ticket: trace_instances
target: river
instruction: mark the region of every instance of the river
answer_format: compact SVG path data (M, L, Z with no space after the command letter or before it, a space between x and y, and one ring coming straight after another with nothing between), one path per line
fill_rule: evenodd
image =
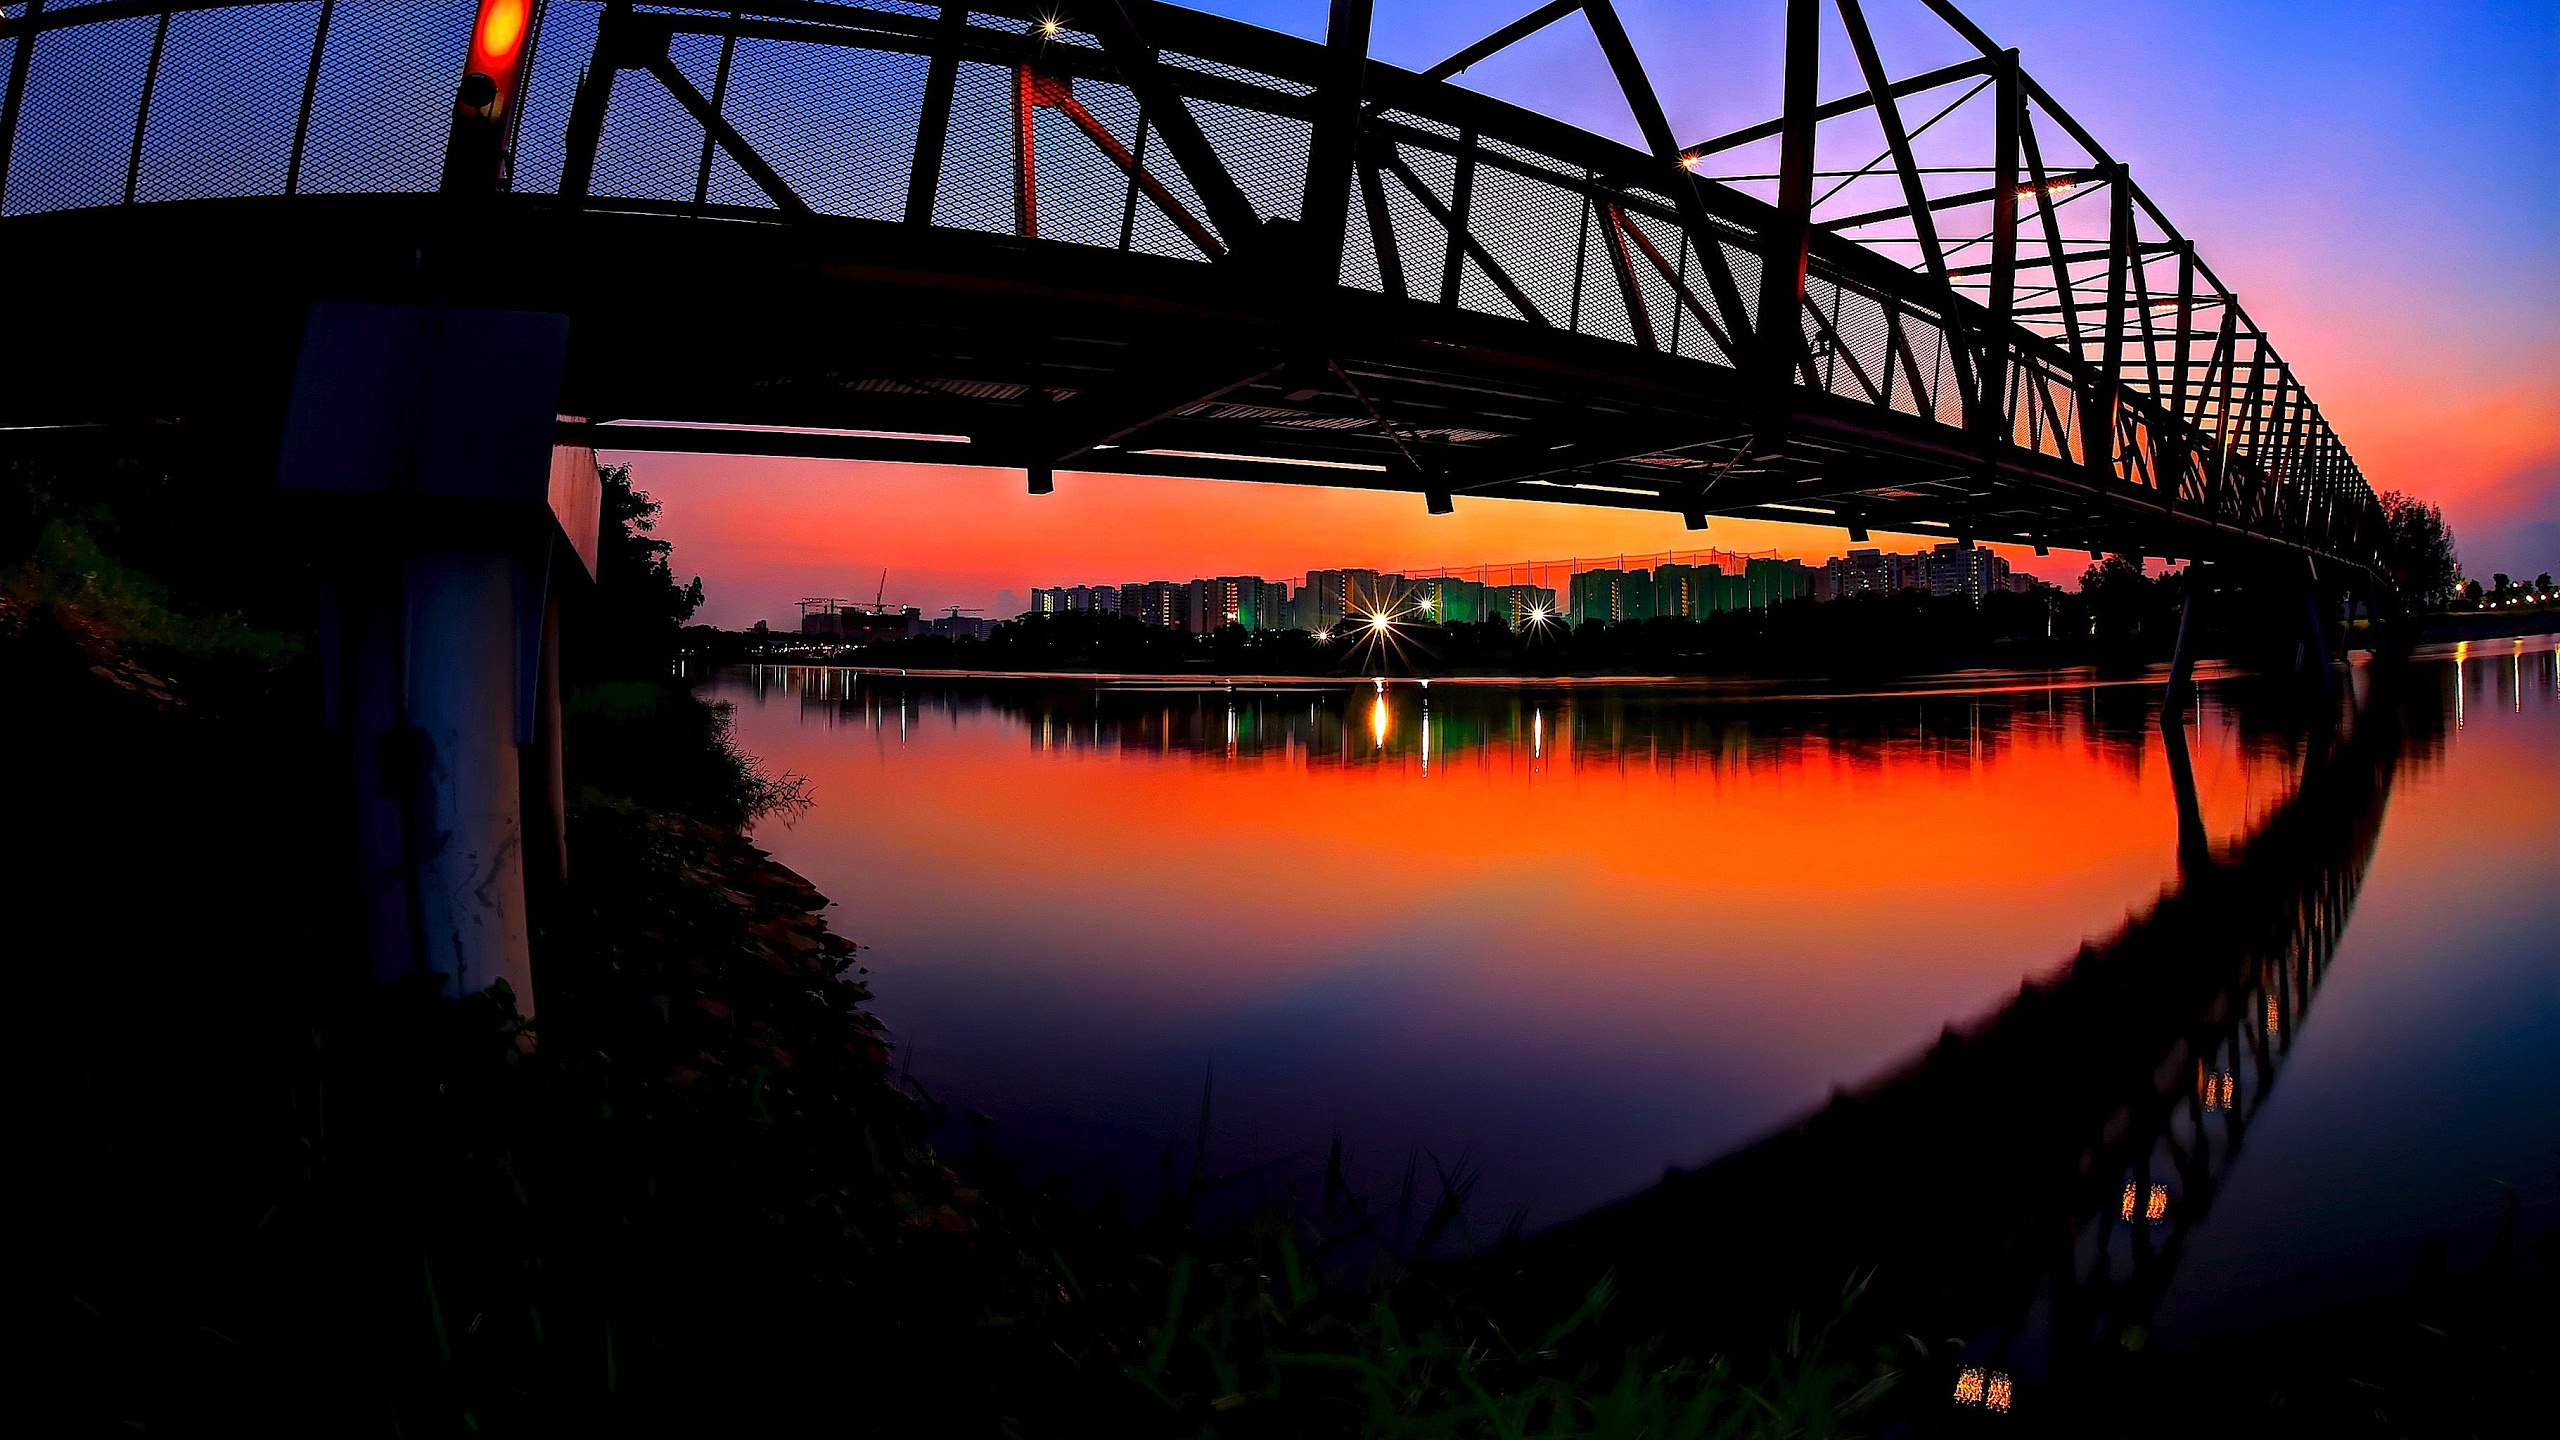
M2334 719L2301 685L2209 674L2183 714L2190 820L2161 724L2158 682L2103 683L2089 676L1960 676L1863 695L1783 695L1687 684L949 681L807 668L723 672L704 691L734 706L736 736L767 767L806 776L815 804L757 839L836 899L839 929L862 943L877 1008L915 1082L1089 1195L1116 1189L1141 1208L1190 1170L1207 1100L1207 1168L1264 1200L1318 1183L1337 1138L1349 1184L1379 1200L1468 1185L1464 1229L1439 1244L1542 1231L1713 1163L1824 1110L1980 1102L1912 1067L1942 1037L1967 1055L2067 1054L2127 1044L2166 1101L2129 1097L2003 1123L2084 1126L2130 1187L2176 1176L2174 1268L2143 1293L2141 1321L2173 1339L2253 1324L2404 1284L2431 1247L2476 1265L2512 1193L2525 1225L2560 1225L2560 662L2549 638L2422 652L2396 680L2357 658ZM2056 1002L2029 1011L2020 989L2091 994L2111 964L2177 1013L2153 1036ZM2203 951L2203 1000L2144 978L2145 947ZM2225 916L2287 914L2286 935L2219 937ZM2075 1181L2104 1211L2117 1171ZM2036 1091L2040 1072L1997 1076L2000 1093Z

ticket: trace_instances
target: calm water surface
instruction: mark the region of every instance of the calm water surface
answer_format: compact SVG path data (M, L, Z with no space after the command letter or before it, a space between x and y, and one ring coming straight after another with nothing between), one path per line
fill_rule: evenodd
M2431 1243L2460 1264L2484 1251L2508 1192L2534 1227L2560 1221L2560 671L2548 638L2422 657L2396 687L2359 666L2341 725L2281 686L2211 680L2184 717L2195 804L2182 860L2179 783L2158 722L2158 687L2010 678L1881 696L1747 699L1694 687L1283 684L1272 688L929 680L798 669L727 673L711 683L749 752L813 782L815 807L758 838L836 899L913 1077L940 1099L989 1113L1015 1149L1146 1201L1170 1146L1186 1171L1208 1078L1212 1170L1263 1166L1269 1187L1309 1183L1339 1134L1355 1187L1392 1194L1409 1162L1478 1176L1468 1216L1481 1235L1526 1207L1530 1230L1562 1223L1786 1129L1842 1093L1916 1095L1904 1067L1944 1035L2017 1034L2016 996L2112 965L2160 974L2142 948L2194 951L2193 902L2290 918L2198 963L2240 976L2136 1048L2162 1094L2158 1147L2096 1104L2089 1143L2131 1183L2178 1176L2172 1268L2142 1303L2162 1334L2192 1336L2399 1285ZM2075 1182L2110 1207L2114 1172Z

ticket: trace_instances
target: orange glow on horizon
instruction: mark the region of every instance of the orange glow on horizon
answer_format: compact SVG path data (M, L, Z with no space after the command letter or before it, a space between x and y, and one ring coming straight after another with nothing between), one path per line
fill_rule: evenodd
M882 569L890 571L888 599L932 610L948 604L1025 608L1033 586L1245 574L1281 579L1314 568L1432 569L1575 557L1596 561L1714 545L1818 562L1849 547L1840 528L1718 518L1709 537L1685 530L1676 514L1466 497L1451 516L1430 516L1419 495L1284 484L1060 473L1054 494L1029 496L1019 471L969 467L607 451L602 459L631 462L634 483L665 505L657 533L675 544L672 562L681 576L703 575L710 601L703 621L739 629L761 618L782 627L797 623L791 600L810 594L872 594ZM2039 561L2027 547L1998 547L2013 565L2054 580L2077 576L2087 557L2070 551ZM1944 537L1879 534L1874 542L1894 551L1922 550Z

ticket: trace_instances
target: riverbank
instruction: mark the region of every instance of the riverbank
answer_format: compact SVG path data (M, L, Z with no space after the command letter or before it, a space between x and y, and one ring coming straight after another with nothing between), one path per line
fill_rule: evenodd
M2445 645L2467 641L2560 635L2560 605L2508 611L2442 614L2425 618L2417 625L2417 645Z

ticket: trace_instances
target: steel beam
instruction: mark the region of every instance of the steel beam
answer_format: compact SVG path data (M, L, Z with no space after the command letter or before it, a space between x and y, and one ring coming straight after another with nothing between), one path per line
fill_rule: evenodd
M1753 333L1747 309L1721 249L1722 232L1710 218L1696 180L1691 174L1633 46L1609 0L1586 0L1585 13L1655 160L1667 172L1661 182L1671 193L1694 244L1729 334L1739 340Z
M2098 476L2114 479L2120 373L2125 336L2124 324L2133 226L2131 204L2120 167L2110 179L2111 239L2101 356L2096 376L2082 396L2085 461Z
M1584 0L1552 0L1545 5L1466 47L1421 73L1426 80L1439 81L1464 72L1473 65L1583 8Z
M938 22L938 38L941 43L929 64L903 210L905 223L925 226L932 222L956 85L958 60L957 43L967 26L968 8L964 2L943 5Z
M1766 228L1756 331L1759 340L1751 360L1759 384L1769 393L1767 403L1775 409L1804 353L1802 314L1811 237L1812 183L1816 157L1816 108L1821 14L1819 0L1787 0L1780 169L1776 214ZM1855 10L1853 0L1848 0L1843 16Z
M1299 215L1308 284L1327 289L1338 283L1349 222L1349 202L1358 150L1363 86L1372 21L1372 0L1332 0L1328 23L1324 78L1318 88Z
M1995 60L1995 92L1992 247L1988 321L1970 421L1979 435L1996 448L2010 444L2013 425L2006 409L2010 366L2008 360L2016 277L2019 128L2024 108L2017 51L1998 51Z
M1858 0L1835 0L1895 164L1928 272L1943 287L1951 281L1927 194L1887 76ZM1790 47L1793 43L1793 14L1790 10Z
M1927 92L1955 82L1989 73L1987 62L1977 59L1951 65L1889 84L1886 93L1896 99ZM1782 118L1756 124L1681 148L1682 159L1691 161L1782 134L1785 122ZM1872 89L1821 104L1815 111L1816 120L1839 118L1869 107L1876 100Z

